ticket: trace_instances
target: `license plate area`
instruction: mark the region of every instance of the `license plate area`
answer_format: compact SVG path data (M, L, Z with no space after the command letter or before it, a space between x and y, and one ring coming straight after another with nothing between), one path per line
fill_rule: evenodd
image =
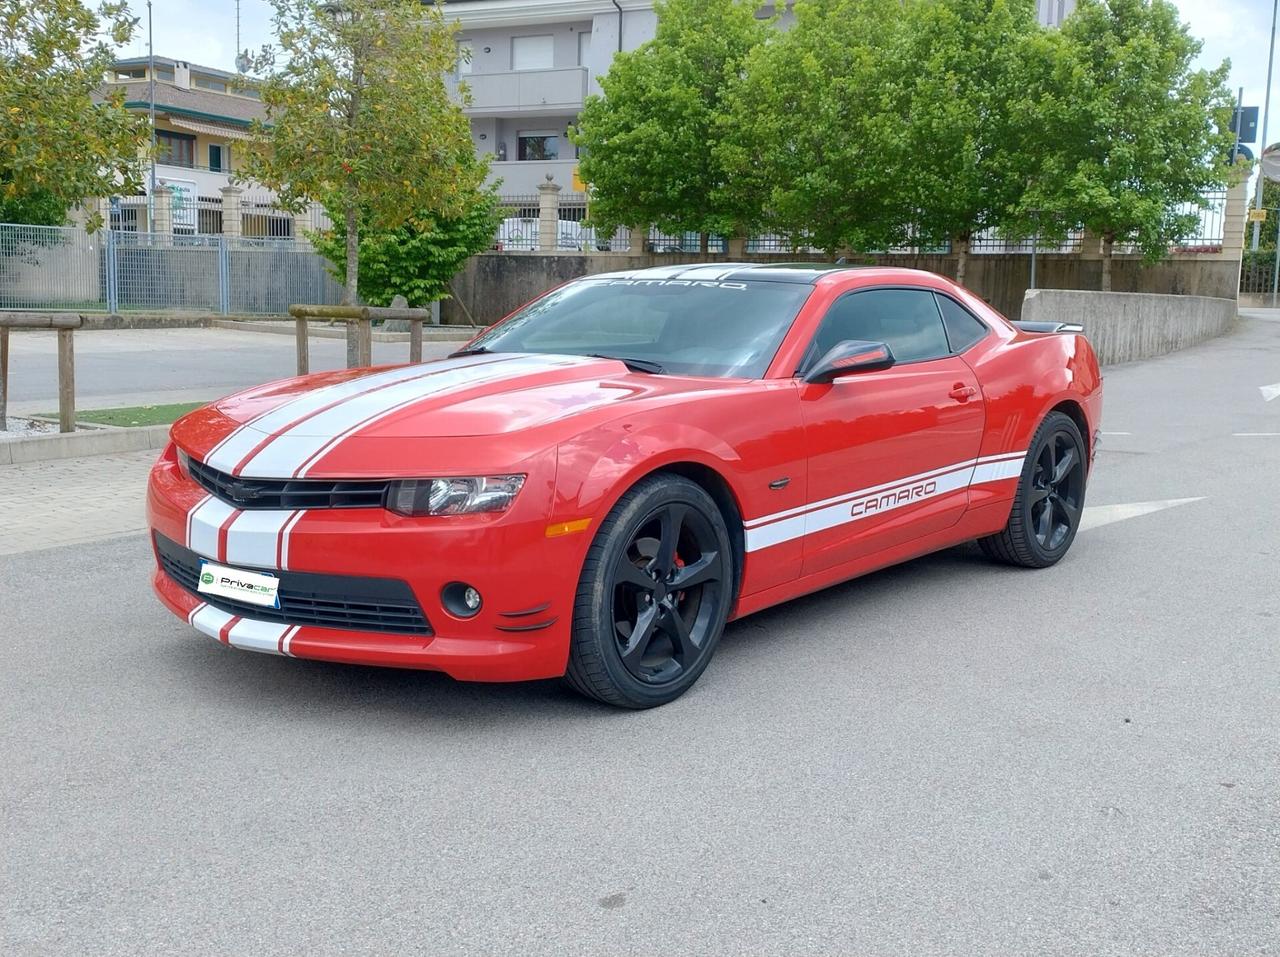
M274 574L244 570L201 559L198 586L198 592L239 602L279 609L279 580Z

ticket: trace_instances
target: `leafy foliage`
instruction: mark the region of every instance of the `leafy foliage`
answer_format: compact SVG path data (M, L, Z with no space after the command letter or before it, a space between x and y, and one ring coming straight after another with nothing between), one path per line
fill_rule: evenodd
M272 0L281 64L269 49L256 59L258 68L272 70L259 87L268 120L255 123L242 176L276 189L285 208L296 209L315 199L337 214L345 239L345 302L358 300L360 229L394 230L414 220L419 228L429 229L436 218L464 218L486 175L486 165L475 157L468 122L444 81L456 64L455 26L447 25L440 2L427 6L414 0Z
M479 193L463 215L453 218L434 217L429 213L415 215L398 227L386 230L366 225L360 231L359 286L363 299L372 305L387 306L396 295L403 295L411 306L418 307L449 297L449 282L467 259L491 246L500 215L497 198L491 190ZM345 282L346 256L346 233L339 220L332 230L312 235L311 239L317 251L331 262L336 279Z
M734 90L731 106L720 126L721 142L713 148L726 170L726 206L756 211L753 224L780 231L831 252L843 248L867 250L892 246L905 237L902 186L895 175L896 159L904 144L904 124L897 92L887 79L896 73L895 59L902 44L902 15L898 5L876 0L813 0L795 5L796 25L756 48L746 61L746 75Z
M904 118L903 143L888 160L894 167L908 207L901 212L913 221L917 245L936 246L950 241L962 257L973 234L1000 224L1003 213L1020 198L1034 153L1027 149L1023 103L1028 74L1035 65L1030 49L1040 31L1033 0L912 0L903 9L900 53L895 58L896 73L887 79L898 94Z
M1043 97L1030 107L1026 121L1040 140L1032 147L1039 161L1006 225L1026 235L1038 226L1041 234L1056 238L1077 224L1102 237L1105 251L1104 288L1109 285L1110 254L1116 242L1134 243L1148 258L1159 258L1169 246L1195 231L1199 217L1178 212L1181 204L1200 204L1205 191L1227 185L1231 176L1227 158L1234 139L1228 128L1233 100L1226 87L1227 63L1213 70L1192 69L1202 44L1190 36L1174 5L1166 0L1083 0L1059 30L1046 32L1040 40L1046 83Z
M591 221L607 232L618 226L655 224L669 232L732 232L739 224L739 210L724 203L727 174L714 147L723 133L722 118L730 91L739 78L745 57L769 35L770 23L756 19L756 0L660 0L655 4L658 20L655 38L634 51L617 54L608 74L600 79L605 96L589 96L571 138L585 152L580 162L581 177L592 185Z
M63 223L67 209L89 198L135 191L141 184L141 161L149 135L145 118L125 111L121 92L102 97L97 93L113 57L112 46L128 42L136 24L125 2L107 2L94 9L79 0L0 0L0 214L5 220L50 225ZM95 228L102 224L96 214L89 224Z

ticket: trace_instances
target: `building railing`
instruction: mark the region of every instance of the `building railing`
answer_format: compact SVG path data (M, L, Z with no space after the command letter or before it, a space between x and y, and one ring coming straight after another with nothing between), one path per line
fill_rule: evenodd
M606 253L610 252L700 254L702 238L696 233L670 233L651 226L638 231L621 228L611 237L590 226L590 196L584 193L563 192L558 183L540 183L537 194L502 196L503 217L493 247L500 251ZM1196 254L1239 255L1245 205L1243 186L1232 191L1222 190L1206 193L1202 204L1186 203L1175 212L1198 217L1197 229L1170 248L1170 254ZM980 232L970 241L969 252L975 255L1096 254L1097 237L1091 243L1084 230L1076 228L1060 244L1033 238L1011 239L993 229ZM744 255L817 256L823 253L802 236L762 233L748 236L737 247ZM953 251L950 242L936 245L910 242L906 245L866 254L950 255ZM725 236L708 236L706 254L728 254L736 247ZM1132 247L1118 245L1115 251L1122 255L1136 253Z

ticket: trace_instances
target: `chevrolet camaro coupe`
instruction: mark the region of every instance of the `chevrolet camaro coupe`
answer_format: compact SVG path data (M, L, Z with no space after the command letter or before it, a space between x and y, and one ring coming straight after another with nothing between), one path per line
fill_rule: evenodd
M1102 386L1097 359L1079 327L1012 323L956 283L931 274L894 268L719 264L669 267L588 277L551 290L445 359L407 366L325 372L255 387L182 417L149 478L148 509L155 554L154 590L165 605L199 631L233 648L327 661L437 670L462 680L507 681L562 676L579 691L622 708L666 704L690 688L708 665L727 621L913 557L975 539L994 560L1030 568L1050 567L1066 554L1078 528L1099 434Z

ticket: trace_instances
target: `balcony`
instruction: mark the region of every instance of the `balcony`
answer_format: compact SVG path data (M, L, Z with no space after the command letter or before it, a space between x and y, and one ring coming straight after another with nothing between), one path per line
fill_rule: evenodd
M575 114L582 108L587 88L587 70L583 66L557 69L517 71L468 75L462 78L470 90L472 102L465 111L472 116L505 116L515 114ZM456 92L459 80L449 80L452 90Z

